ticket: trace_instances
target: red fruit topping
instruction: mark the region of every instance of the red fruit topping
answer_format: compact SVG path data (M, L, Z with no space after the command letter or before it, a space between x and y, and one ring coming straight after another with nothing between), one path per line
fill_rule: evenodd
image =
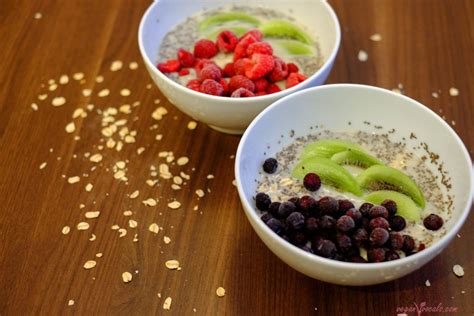
M190 73L189 69L183 69L179 71L178 74L180 76L184 76L189 74Z
M319 176L317 174L313 173L310 173L306 174L303 180L303 184L305 188L309 191L317 191L321 186L321 180Z
M255 84L249 79L244 76L240 75L236 75L231 78L229 84L229 90L231 93L240 88L246 88L244 89L251 91L249 92L254 92L255 90Z
M247 89L243 88L240 88L236 90L231 94L231 97L238 98L247 97L251 97L255 96L253 92L252 92Z
M261 79L254 80L255 88L256 91L259 92L265 92L267 89L269 85L268 81L264 78L259 78Z
M275 65L275 59L273 56L260 54L254 54L251 61L244 64L245 71L245 75L250 79L258 79L263 77L269 73L274 69Z
M288 89L302 82L307 79L307 77L299 73L291 73L288 77L286 81L285 87Z
M224 90L224 95L227 95L229 91L229 86L226 80L222 78L223 79L220 79L219 83L221 84Z
M267 55L273 55L273 50L269 43L263 42L257 42L249 45L246 51L247 56L251 57L255 53Z
M234 67L234 63L229 63L227 64L226 64L223 70L224 74L224 77L231 77L235 75Z
M244 37L248 35L252 35L257 41L261 41L263 39L263 35L262 32L257 29L253 29L248 31L240 38L240 40L244 38Z
M238 60L233 63L234 67L234 71L235 75L245 75L245 69L244 67L245 63L250 59L244 58Z
M286 63L281 60L279 57L275 58L275 66L271 73L268 76L268 80L272 82L276 82L282 80L284 80L288 75L288 71Z
M272 83L272 84L269 85L266 91L268 95L269 94L276 93L281 91L281 88L277 85Z
M163 73L170 73L179 71L181 67L180 62L177 60L168 60L163 63L159 63L157 66L158 70L159 70Z
M193 54L192 53L181 48L180 48L177 55L178 59L181 64L182 67L190 67L194 64L195 60L195 58Z
M238 39L234 33L230 31L227 30L222 32L217 36L217 46L219 50L225 53L228 53L233 52L238 42Z
M255 93L255 96L261 96L266 95L268 94L264 91L259 91Z
M195 64L195 69L198 74L201 70L202 70L204 66L210 64L214 64L214 62L212 60L208 59L199 59L201 60L197 60Z
M215 56L218 52L218 50L214 42L211 41L206 39L202 39L197 42L196 43L194 47L194 53L195 57L200 58L211 58Z
M288 63L287 66L287 68L289 73L298 72L299 70L298 66L296 64L292 63Z
M224 93L224 89L221 84L211 79L207 79L202 82L201 87L201 92L211 95L222 96Z
M221 77L221 71L219 67L217 65L213 64L206 64L198 74L198 79L202 81L206 79L211 79L217 81L219 81Z
M258 41L253 35L249 34L244 36L243 36L235 48L234 53L234 61L235 61L244 57L246 57L246 52L249 45Z
M196 79L191 79L193 80L189 80L186 86L187 87L193 90L200 92L201 83L200 81Z

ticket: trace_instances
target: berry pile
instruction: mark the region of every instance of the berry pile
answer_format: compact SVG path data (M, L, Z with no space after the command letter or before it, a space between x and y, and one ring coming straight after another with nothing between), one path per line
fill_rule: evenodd
M293 63L286 63L278 57L273 55L273 49L269 43L262 41L263 35L260 31L256 30L249 31L239 38L232 32L227 30L218 34L216 42L206 39L202 39L196 42L193 53L182 49L178 49L177 59L171 59L157 65L158 70L164 73L176 73L180 76L190 75L190 68L194 68L197 78L189 80L186 85L190 89L211 95L233 97L239 98L265 95L282 91L277 82L284 81L285 88L291 88L308 78L300 73L297 65ZM212 59L220 52L226 54L233 54L233 61L220 68Z

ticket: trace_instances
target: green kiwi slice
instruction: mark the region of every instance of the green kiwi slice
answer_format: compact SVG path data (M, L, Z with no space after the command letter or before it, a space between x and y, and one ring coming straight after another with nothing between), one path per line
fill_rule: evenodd
M358 145L348 141L335 139L333 140L319 140L312 143L308 145L304 148L303 152L300 157L300 160L304 160L310 157L316 156L317 157L331 158L335 154L339 152L348 150L349 149L357 150L363 152L364 150Z
M357 150L353 149L349 149L335 154L330 159L340 165L352 165L360 167L367 168L373 165L384 165L381 161L374 157L364 152Z
M329 159L320 157L311 157L302 161L295 166L292 172L292 176L298 179L303 179L306 174L313 172L319 176L324 184L335 187L344 192L350 192L358 196L362 196L362 190L353 176L344 168Z
M210 28L210 27L218 25L226 22L233 21L238 21L247 23L255 27L259 27L260 21L256 18L242 12L226 12L224 13L220 13L212 15L206 18L200 22L199 27L199 32L203 32Z
M288 21L280 20L271 20L266 23L260 27L260 31L266 36L271 37L277 37L288 38L297 40L306 44L310 44L313 42L310 36L296 25Z
M282 48L291 55L299 55L312 56L315 54L311 46L305 44L301 42L296 40L284 39L273 39L272 38L271 43L276 45Z
M224 27L220 28L219 28L212 31L205 36L210 40L215 41L220 33L226 30L228 30L232 31L235 35L239 37L246 33L247 31L251 29L250 27L238 26L232 26Z
M358 175L357 180L361 188L365 189L382 188L389 188L392 190L398 191L411 197L415 203L422 207L425 207L425 199L422 192L417 185L411 178L401 171L384 165L373 165Z
M364 200L371 203L379 205L385 200L389 199L395 201L397 205L397 215L401 216L408 220L416 221L420 219L420 211L419 207L415 204L411 198L406 195L396 191L384 190L375 191L365 196Z

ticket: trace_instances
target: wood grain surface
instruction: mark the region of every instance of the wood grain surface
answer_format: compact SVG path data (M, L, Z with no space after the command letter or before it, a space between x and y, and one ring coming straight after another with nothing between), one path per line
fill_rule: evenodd
M461 315L474 314L474 256L471 250L474 243L474 219L471 215L462 230L445 252L418 271L399 280L378 286L356 288L337 286L311 279L289 268L268 250L253 231L243 213L233 182L233 157L240 138L221 134L200 123L194 131L187 128L190 118L173 107L153 85L141 61L136 38L139 21L150 1L103 0L99 1L29 1L1 0L0 5L0 259L0 315L110 314L131 315L163 314L184 315L397 315L396 307L416 304L455 306ZM472 154L474 147L473 119L474 89L474 0L331 0L343 30L342 44L329 83L352 82L395 88L427 105L446 119L459 134ZM126 118L129 131L136 131L135 142L124 144L122 151L100 149L103 112L96 111L136 102L131 114L118 113L116 119ZM166 160L158 156L161 151L173 152L175 158L190 157L186 166L169 165L174 176L183 171L190 175L180 191L171 190L171 180L162 180L154 187L147 185L152 166L157 167ZM114 179L114 164L126 160L126 182ZM69 76L69 83L49 92L49 79L57 81L63 73ZM96 105L84 118L72 118L73 111L88 104ZM160 105L169 111L161 121L154 120L150 115ZM458 279L452 272L453 264L462 264L467 274ZM171 259L179 260L182 270L168 270L164 263ZM86 154L100 153L104 156L100 163L90 162ZM67 98L64 106L52 107L51 100L61 96ZM114 72L109 69L113 60L121 60L124 68ZM158 205L150 208L141 202L148 198L159 198ZM368 61L360 62L356 56L361 49L368 52ZM121 280L124 271L132 272L133 280L126 284ZM77 129L71 134L65 132L65 126L73 120ZM166 296L172 298L171 311L162 310ZM88 230L78 231L75 226L82 221L91 224ZM101 211L99 218L85 219L87 211ZM83 266L87 260L96 260L96 267L86 271ZM166 205L175 199L183 204L174 211ZM152 222L163 228L157 234L148 231ZM127 229L127 235L121 238L112 225ZM101 98L96 93L105 87L111 91L109 96ZM374 32L383 35L380 43L369 40ZM66 178L80 175L80 183L69 184ZM122 88L130 89L132 95L123 98L119 93ZM84 80L73 80L72 74L84 72ZM221 298L215 294L220 285L227 293ZM82 89L93 89L92 96L82 96ZM70 233L64 236L61 231L65 225L72 227ZM454 98L448 92L452 86L460 91ZM138 70L129 70L129 62L138 62ZM128 195L138 189L140 196L131 200ZM129 228L130 218L139 223L137 228ZM206 194L200 199L194 192L203 189ZM87 183L94 184L91 193L84 190ZM94 80L99 74L105 78L100 84ZM49 94L45 100L38 100L38 95ZM164 235L172 239L168 245L163 240ZM137 154L138 147L145 147L144 153ZM129 217L123 215L128 209L134 214ZM164 135L160 141L154 139L158 133ZM88 241L92 234L96 235L96 241ZM37 112L30 107L37 102ZM139 242L132 241L137 233Z

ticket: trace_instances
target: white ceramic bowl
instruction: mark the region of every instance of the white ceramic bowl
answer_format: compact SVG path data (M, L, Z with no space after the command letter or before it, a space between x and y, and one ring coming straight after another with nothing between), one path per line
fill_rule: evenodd
M340 43L340 28L336 15L328 3L322 0L298 0L288 1L258 0L252 1L252 5L260 5L285 12L291 9L299 21L317 34L321 52L324 58L324 65L304 82L294 87L271 95L240 99L211 96L193 91L174 82L156 69L159 46L166 33L176 25L195 13L205 8L219 7L224 4L234 2L230 0L202 1L160 0L152 3L142 18L138 35L139 47L147 69L153 80L165 96L178 108L195 119L204 122L214 129L231 134L242 134L253 118L267 106L286 95L302 89L323 84L331 71Z
M472 203L472 187L471 160L463 143L449 125L431 110L408 97L375 87L347 84L336 84L317 87L298 92L279 100L259 114L244 133L238 148L235 166L235 173L238 190L244 210L253 228L265 244L282 260L297 270L311 277L327 282L344 285L370 285L389 281L403 276L421 267L441 252L449 243L459 230L467 217ZM311 134L310 126L323 124L325 128L333 130L374 131L374 127L366 125L364 121L383 126L385 131L395 127L394 139L409 136L412 131L417 136L417 140L407 138L407 144L418 144L422 141L427 143L431 151L438 153L451 178L452 188L451 194L455 196L452 218L444 224L448 232L432 246L416 254L402 259L380 263L361 264L341 262L313 255L294 246L279 237L262 222L256 209L253 198L256 193L256 179L265 159L272 156L294 140L288 136L290 130L294 130L295 137Z

